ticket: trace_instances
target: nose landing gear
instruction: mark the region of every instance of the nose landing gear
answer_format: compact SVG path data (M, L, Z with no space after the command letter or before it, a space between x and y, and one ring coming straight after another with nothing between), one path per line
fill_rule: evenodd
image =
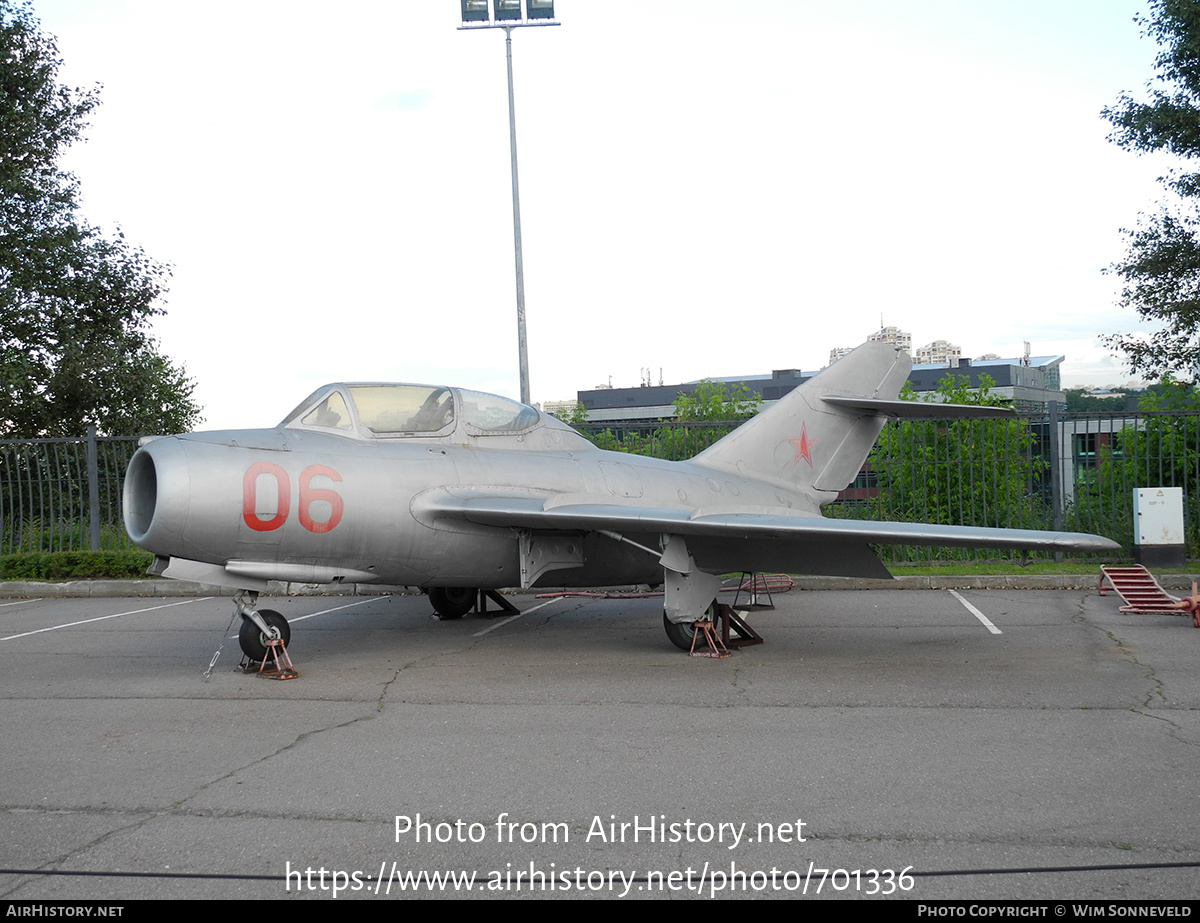
M261 610L254 613L259 617L244 616L239 633L239 642L244 654L252 660L262 661L267 655L269 642L277 639L285 648L290 641L290 627L287 621L279 612L272 610ZM260 628L259 621L266 625Z
M242 667L245 672L254 672L267 678L282 679L296 678L299 674L293 667L286 649L290 639L290 626L282 614L273 610L257 610L256 605L258 592L246 591L234 597L236 610L243 620L238 634L239 642L244 655Z

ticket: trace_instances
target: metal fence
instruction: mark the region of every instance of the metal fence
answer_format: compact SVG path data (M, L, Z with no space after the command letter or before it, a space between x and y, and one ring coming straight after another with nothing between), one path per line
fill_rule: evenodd
M1021 416L1011 421L889 422L857 479L824 512L829 516L1090 532L1111 537L1132 554L1134 488L1182 487L1185 499L1185 536L1188 557L1200 557L1200 413L1148 413ZM97 437L93 431L83 439L0 440L0 553L41 551L116 550L131 548L121 520L121 492L125 468L136 447L136 439ZM689 458L739 425L707 422L583 427L585 434L601 448L671 459ZM1012 556L1002 551L887 546L880 549L885 561L976 560Z
M120 550L134 547L124 532L121 513L121 493L126 466L137 446L137 438L98 437L92 427L86 437L25 440L0 440L0 553L95 550Z
M1059 415L1053 408L1049 414L1020 416L1010 420L907 421L888 423L855 482L823 511L830 517L1089 532L1114 539L1132 556L1133 536L1132 494L1137 487L1182 487L1185 499L1185 539L1189 558L1200 555L1200 412ZM587 427L587 436L604 448L669 458L688 458L734 428L737 424L667 424ZM886 563L1012 558L1013 551L886 546L878 549Z

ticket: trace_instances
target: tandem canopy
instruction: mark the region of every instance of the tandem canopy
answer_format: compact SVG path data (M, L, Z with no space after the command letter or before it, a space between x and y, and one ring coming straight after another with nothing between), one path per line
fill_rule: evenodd
M281 428L315 430L362 438L424 437L449 435L462 424L469 435L516 434L532 429L542 420L542 415L534 408L500 396L462 389L416 384L339 383L322 386L282 420Z

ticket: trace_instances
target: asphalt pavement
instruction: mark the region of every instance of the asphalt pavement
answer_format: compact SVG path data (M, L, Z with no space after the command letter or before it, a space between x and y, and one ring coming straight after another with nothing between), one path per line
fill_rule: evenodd
M1199 808L1194 793L1200 725L1199 633L1184 616L1125 616L1091 588L795 590L750 617L767 642L721 659L692 659L670 645L661 628L661 599L519 596L520 615L438 621L424 596L290 596L262 601L291 620L297 679L281 682L239 673L232 602L220 597L87 596L0 598L0 823L0 895L7 899L261 898L379 899L405 897L673 899L783 898L1184 899L1200 892Z

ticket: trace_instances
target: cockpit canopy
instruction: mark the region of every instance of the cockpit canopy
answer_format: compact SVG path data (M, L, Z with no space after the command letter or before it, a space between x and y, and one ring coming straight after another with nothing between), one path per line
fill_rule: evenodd
M316 391L287 416L280 425L284 428L317 430L361 438L388 438L448 436L461 429L471 436L518 434L534 428L543 417L534 408L496 395L447 387L412 384L328 384Z

